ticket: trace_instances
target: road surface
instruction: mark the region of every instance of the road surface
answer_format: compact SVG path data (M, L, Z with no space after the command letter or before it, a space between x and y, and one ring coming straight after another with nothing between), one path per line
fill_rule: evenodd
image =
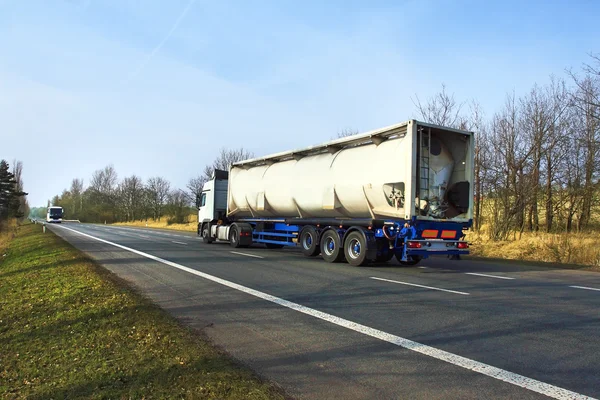
M301 399L467 399L500 398L528 399L555 398L600 398L600 273L467 260L429 259L414 267L402 267L394 261L386 265L358 267L305 258L296 249L268 250L259 245L245 249L234 249L226 244L205 244L193 233L85 224L50 225L50 229L130 283L157 304L191 326L203 331L213 342L285 390L290 396Z

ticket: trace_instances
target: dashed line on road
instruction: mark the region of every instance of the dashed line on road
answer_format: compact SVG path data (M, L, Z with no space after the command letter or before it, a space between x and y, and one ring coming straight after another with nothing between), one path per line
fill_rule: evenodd
M180 244L183 245L187 245L187 243L176 241L172 241L172 243Z
M469 293L457 291L446 289L428 286L422 285L406 282L399 281L382 278L374 277L370 277L370 279L378 280L405 285L417 287L424 288L432 290L447 292L456 294L465 295L470 295Z
M600 288L595 288L580 286L570 286L568 287L574 288L588 290L596 291L600 291Z
M509 280L513 280L516 278L512 277L502 276L494 275L479 273L466 273L464 274L471 275L485 277L501 279Z
M69 228L61 227L75 233L144 257L236 290L333 324L386 342L433 358L519 387L557 399L595 400L588 396L505 370L430 346L404 338L311 308L220 278L152 255Z
M240 255L246 256L250 257L263 259L264 257L256 255L244 253L232 251L230 251L230 253Z

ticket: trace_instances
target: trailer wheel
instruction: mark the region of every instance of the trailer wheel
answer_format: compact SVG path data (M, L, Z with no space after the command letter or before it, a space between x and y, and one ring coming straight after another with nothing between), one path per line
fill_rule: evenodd
M339 235L336 231L332 230L328 230L321 236L321 250L322 256L324 260L331 263L335 263L341 261L344 255L342 248L341 241Z
M420 256L410 256L408 260L409 261L402 261L401 258L402 257L401 254L396 254L396 257L400 264L409 266L413 266L417 264L421 261L422 257Z
M299 241L301 246L302 252L305 256L312 257L318 255L320 251L320 249L317 230L311 226L307 226L302 229L300 234Z
M207 225L206 224L203 228L202 233L202 238L204 243L210 244L214 241L213 240L210 236L209 230L209 226Z
M367 244L364 235L359 232L350 232L346 238L344 244L344 249L345 257L347 261L350 265L356 266L360 266L365 265L369 261L366 256L367 256Z
M230 228L229 233L229 241L231 246L235 248L237 248L241 247L240 242L239 231L236 225L232 225Z
M284 245L271 243L265 243L266 248L269 249L280 249L284 247Z

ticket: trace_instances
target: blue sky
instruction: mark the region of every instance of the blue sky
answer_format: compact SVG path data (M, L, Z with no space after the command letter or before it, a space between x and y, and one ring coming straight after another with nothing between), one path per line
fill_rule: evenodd
M440 89L442 83L461 100L478 99L489 117L502 106L506 92L526 93L534 83L547 83L550 74L564 76L565 68L578 68L592 52L600 52L600 2L594 1L351 1L332 1L76 0L0 0L0 157L24 161L24 178L31 205L37 206L69 186L73 177L88 180L93 171L112 163L120 175L163 176L182 189L190 177L197 175L222 147L244 147L260 155L324 142L343 129L369 130L417 117L411 97L427 98Z

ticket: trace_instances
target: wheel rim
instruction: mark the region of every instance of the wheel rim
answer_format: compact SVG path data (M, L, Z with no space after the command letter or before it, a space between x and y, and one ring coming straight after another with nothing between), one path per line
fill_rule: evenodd
M312 237L310 233L308 233L304 235L302 243L304 249L306 250L310 250L312 243Z
M330 236L328 236L325 240L325 245L324 252L329 256L333 255L333 254L335 250L335 243L334 239Z
M349 244L348 251L349 249L348 254L352 259L356 259L360 257L361 251L361 245L359 240L357 239L351 239Z

